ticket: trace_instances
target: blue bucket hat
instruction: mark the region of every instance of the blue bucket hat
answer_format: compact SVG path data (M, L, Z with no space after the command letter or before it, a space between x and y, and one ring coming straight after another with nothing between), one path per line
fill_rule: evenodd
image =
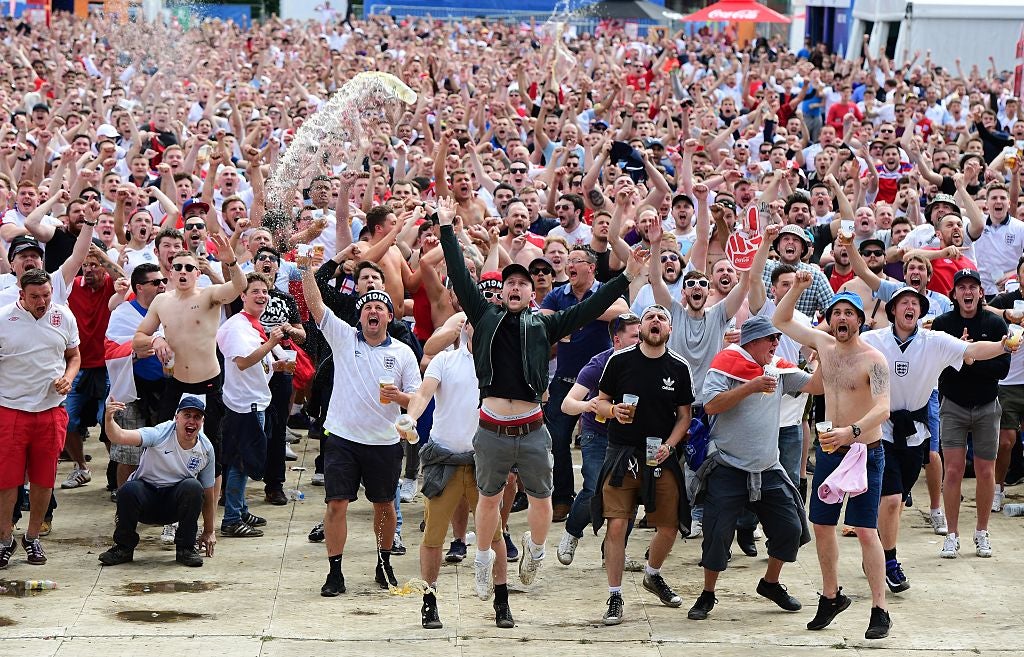
M831 324L831 316L833 308L840 302L844 302L848 303L854 307L858 314L862 324L866 322L866 316L864 310L862 301L859 295L846 291L835 294L829 302L824 312L825 321Z

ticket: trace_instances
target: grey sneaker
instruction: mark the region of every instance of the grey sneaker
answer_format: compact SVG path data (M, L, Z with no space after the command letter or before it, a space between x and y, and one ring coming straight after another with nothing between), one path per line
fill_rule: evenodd
M544 555L535 558L529 548L531 540L531 531L526 531L523 535L521 543L521 559L519 563L519 574L520 580L524 585L528 585L532 584L542 563Z
M477 595L481 600L485 601L491 598L494 590L493 575L493 567L495 556L493 549L488 549L486 553L489 558L485 561L479 561L480 552L474 560L475 589Z
M603 616L603 621L606 626L617 625L622 622L624 614L624 603L620 593L612 593L607 601L608 608Z
M574 554L577 548L580 539L565 531L562 536L557 549L557 557L559 562L564 565L570 565L574 558Z

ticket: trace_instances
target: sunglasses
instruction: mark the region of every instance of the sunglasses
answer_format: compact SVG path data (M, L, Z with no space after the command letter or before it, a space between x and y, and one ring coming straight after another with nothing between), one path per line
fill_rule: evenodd
M886 253L882 250L874 249L864 250L860 252L862 256L869 257L881 257Z
M140 285L152 285L156 287L167 284L168 280L167 278L157 278L141 282Z
M510 173L515 174L526 174L528 169L524 168L520 168L516 167L518 168L511 168L509 169Z
M684 287L689 289L694 287L709 288L710 284L708 280L703 278L701 279L690 279L685 281Z
M665 254L661 255L661 262L664 263L671 261L675 262L679 260L679 256L673 253Z
M87 194L89 195L81 195L80 198L85 201L90 201L97 200L97 202L100 198L99 195L91 194Z
M541 275L553 275L553 269L546 267L538 267L538 268L529 269L529 273L534 276Z
M483 297L487 300L491 300L500 297L500 291L494 290L486 290L482 292Z
M256 261L264 261L277 262L278 258L272 254L264 253L256 257Z
M180 263L176 263L171 266L175 271L180 272L185 271L191 273L198 269L196 265Z
M185 224L185 229L189 231L194 230L203 230L207 225L203 222L194 222Z

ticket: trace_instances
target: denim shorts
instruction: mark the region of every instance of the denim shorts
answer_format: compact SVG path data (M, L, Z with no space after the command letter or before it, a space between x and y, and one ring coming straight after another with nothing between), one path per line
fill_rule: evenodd
M857 496L847 497L846 502L845 525L863 528L876 528L881 494L883 473L885 466L885 453L883 445L867 450L867 491ZM810 498L809 515L810 522L817 525L837 526L843 502L827 504L819 499L817 492L820 486L842 461L844 454L824 452L819 445L816 445L815 468Z
M553 489L553 470L552 439L545 425L521 437L504 436L483 428L478 428L473 440L475 468L478 489L484 496L491 497L502 491L513 468L518 468L519 477L527 494L532 497L542 499L551 497Z

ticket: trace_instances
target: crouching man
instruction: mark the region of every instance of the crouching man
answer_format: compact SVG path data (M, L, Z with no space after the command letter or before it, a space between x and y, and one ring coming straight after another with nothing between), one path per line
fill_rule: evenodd
M105 414L106 433L112 444L144 447L137 469L118 491L117 518L113 537L114 545L98 557L103 565L111 566L133 561L133 553L140 539L137 529L139 523L162 525L179 523L175 534L176 562L192 567L203 566L203 560L196 548L196 537L199 514L203 514L204 528L198 542L212 558L216 541L214 526L216 505L214 449L210 441L201 431L205 416L205 404L197 396L185 396L178 404L174 419L155 426L132 430L122 429L113 417L126 406L112 399L108 401Z

